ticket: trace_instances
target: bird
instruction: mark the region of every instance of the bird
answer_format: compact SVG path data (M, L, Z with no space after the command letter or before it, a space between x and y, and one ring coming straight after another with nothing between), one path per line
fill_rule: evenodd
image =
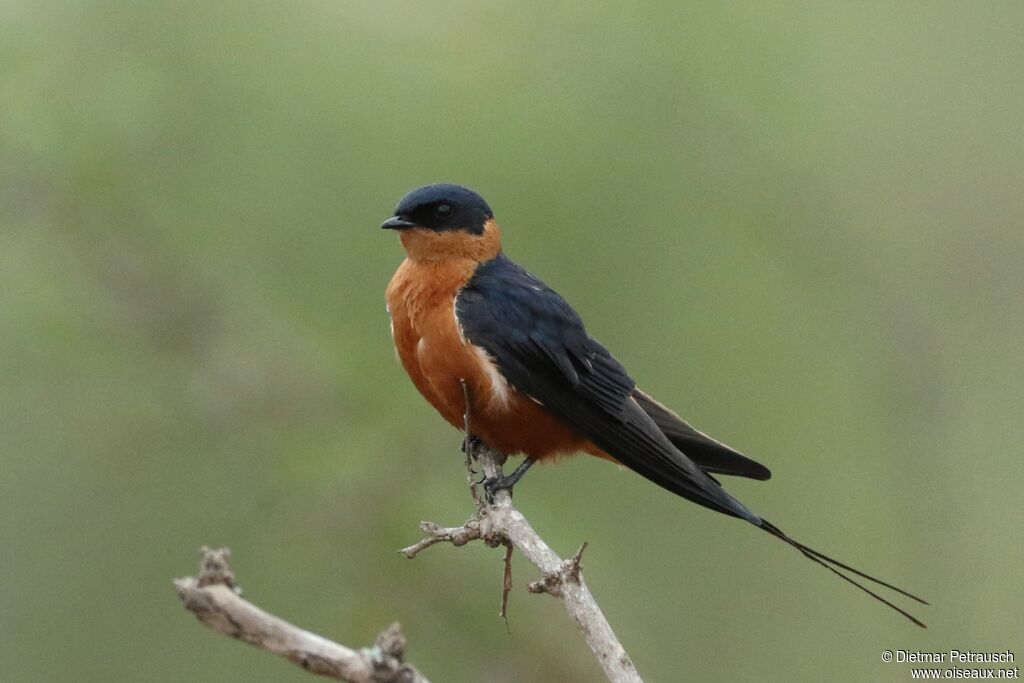
M858 580L869 581L927 606L922 598L845 564L793 539L726 491L716 474L768 481L770 469L700 431L638 387L621 363L588 333L579 315L560 295L503 253L500 229L487 202L478 193L460 184L443 183L421 186L407 193L380 227L397 232L406 255L385 290L395 354L416 388L446 421L497 452L526 456L512 474L484 482L487 493L512 488L533 464L580 452L618 463L672 493L718 513L741 519L777 538L919 626L926 624Z

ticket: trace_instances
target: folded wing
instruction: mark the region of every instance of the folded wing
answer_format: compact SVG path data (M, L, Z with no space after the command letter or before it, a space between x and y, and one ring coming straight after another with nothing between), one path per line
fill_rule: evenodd
M704 443L699 437L684 433L682 420L670 421L652 406L658 405L636 389L625 369L603 346L589 336L575 311L555 292L501 254L496 259L481 265L456 300L456 316L467 340L485 349L512 387L534 399L624 465L670 491L713 510L759 524L761 519L730 495L672 442L659 425L658 419L697 445ZM720 452L714 462L731 466L735 471L752 469L736 465L735 457L723 457ZM702 445L701 454L715 449Z
M746 477L759 480L768 480L771 476L770 470L766 467L692 427L672 411L639 389L634 389L633 396L642 409L650 416L658 427L678 449L684 453L705 472Z

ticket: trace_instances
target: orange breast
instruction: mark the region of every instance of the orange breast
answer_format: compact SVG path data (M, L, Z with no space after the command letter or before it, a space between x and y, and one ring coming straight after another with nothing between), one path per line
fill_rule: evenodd
M392 321L392 334L399 359L418 390L449 423L462 430L466 407L462 380L468 386L470 398L470 431L491 447L507 454L520 453L539 459L582 450L603 457L607 456L533 400L509 386L485 351L463 339L455 316L454 303L456 295L469 280L478 264L474 260L418 261L407 259L399 268L387 289L387 302Z

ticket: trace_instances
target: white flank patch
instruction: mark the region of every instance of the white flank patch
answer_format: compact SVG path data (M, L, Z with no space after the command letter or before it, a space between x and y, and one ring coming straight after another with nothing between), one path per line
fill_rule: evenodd
M458 318L457 307L458 297L461 292L461 288L453 299L452 308L453 320L461 342L465 346L467 342L462 327Z
M510 389L506 379L500 372L492 359L483 348L476 346L472 347L491 383L491 400L492 404L496 402L504 407L508 406L510 399Z

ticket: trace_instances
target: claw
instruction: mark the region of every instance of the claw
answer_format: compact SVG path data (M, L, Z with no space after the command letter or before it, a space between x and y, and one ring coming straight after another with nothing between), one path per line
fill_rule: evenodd
M499 477L485 478L481 483L483 484L486 497L488 503L493 503L495 494L501 490L508 490L511 496L513 492L513 488L536 461L530 458L525 458L521 464L509 475Z
M501 490L508 490L511 495L514 483L509 482L510 477L506 477L485 478L480 482L483 484L486 500L488 504L493 504L496 493Z

